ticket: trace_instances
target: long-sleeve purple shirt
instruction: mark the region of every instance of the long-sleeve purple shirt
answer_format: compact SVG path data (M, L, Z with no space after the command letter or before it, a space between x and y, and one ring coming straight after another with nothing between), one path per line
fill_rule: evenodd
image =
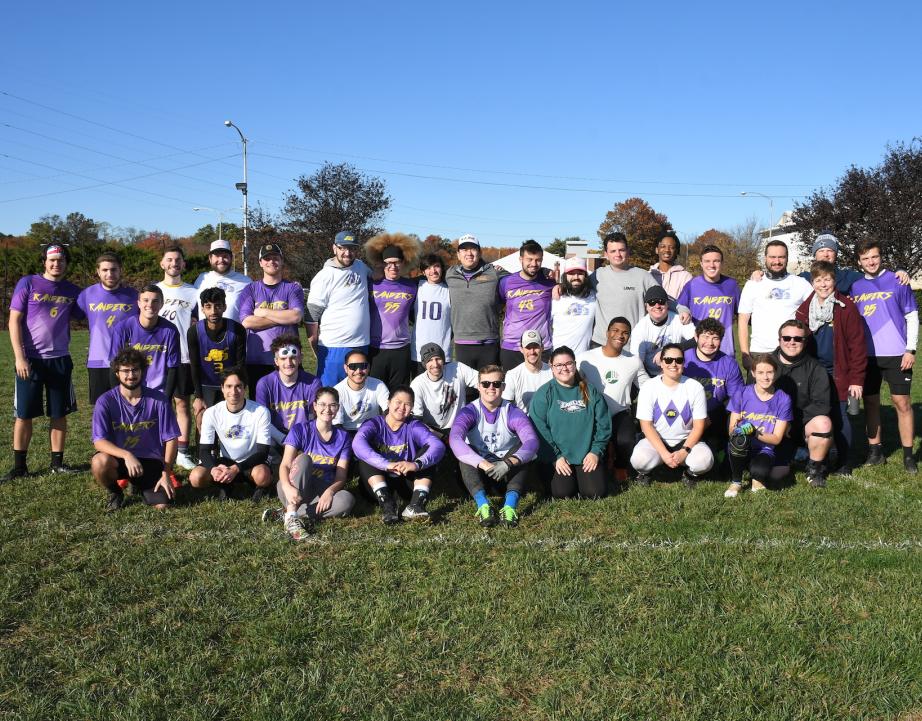
M477 453L469 444L467 438L468 433L478 425L482 414L490 423L494 423L503 405L492 411L487 410L479 399L463 407L458 414L452 426L449 436L449 445L457 460L472 466L477 466L486 459ZM526 415L514 405L508 409L508 425L513 434L518 437L521 444L514 454L523 464L535 459L539 446L539 440L534 428ZM509 400L502 403L509 404Z
M394 431L386 424L386 416L378 416L364 422L357 431L352 443L352 447L355 457L384 472L390 462L409 461L418 463L421 468L428 468L438 463L445 454L445 446L425 424L415 419L403 424L398 431Z
M730 399L743 390L745 384L739 367L736 362L735 358L727 355L719 350L711 361L702 361L697 355L696 349L692 348L685 352L685 362L683 374L698 381L705 390L708 412L714 411L721 405L726 407Z

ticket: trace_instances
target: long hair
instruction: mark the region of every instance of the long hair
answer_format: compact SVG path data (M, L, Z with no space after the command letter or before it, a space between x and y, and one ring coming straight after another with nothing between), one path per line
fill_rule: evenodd
M589 407L589 400L588 386L585 380L582 376L577 368L574 369L576 383L579 387L582 399L587 408ZM567 346L561 346L553 350L551 357L551 364L557 356L564 355L569 356L575 363L575 354L573 350Z

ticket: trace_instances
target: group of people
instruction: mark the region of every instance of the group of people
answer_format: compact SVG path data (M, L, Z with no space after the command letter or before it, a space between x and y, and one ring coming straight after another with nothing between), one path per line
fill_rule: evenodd
M584 258L569 258L561 270L544 268L542 247L532 240L522 244L518 274L484 261L476 236L459 238L456 264L448 268L440 255L423 256L415 237L384 232L362 245L346 230L333 239L332 256L310 282L309 292L284 277L283 249L270 242L259 249L260 280L234 273L230 244L220 239L209 248L210 271L185 284L185 252L176 245L162 254L163 279L136 290L123 285L119 257L107 252L96 261L99 283L82 290L66 279L69 250L58 243L42 248L43 273L21 278L11 299L9 327L16 368L13 467L4 480L26 475L33 417L50 417L51 472L63 474L68 415L76 409L69 344L71 320L86 319L89 326L88 368L95 478L108 493L107 510L121 509L128 485L150 505L165 509L182 484L173 469L187 471L190 485L227 499L243 486L258 501L274 487L283 508L266 510L263 520L280 519L293 539L303 539L320 519L350 514L357 500L347 487L353 470L361 492L380 505L383 522L428 518L427 504L436 478L455 479L471 494L480 524L517 526L519 498L529 484L556 498L600 498L629 481L645 486L659 465L677 470L688 487L710 472L728 476L727 498L739 495L748 472L753 492L786 478L800 455L810 486L824 487L831 472L851 475L854 461L852 420L864 401L869 464L882 464L880 390L884 379L890 387L907 472L916 472L910 390L918 333L918 311L906 274L882 268L880 242L866 238L855 247L861 271L837 268L838 241L826 232L815 239L811 271L800 276L787 273L787 246L777 239L766 244L764 271L755 271L743 288L721 272L723 252L714 245L701 250L701 275L693 277L677 263L681 243L671 232L658 241L657 262L648 271L631 265L626 236L612 232L602 242L608 264L589 274ZM302 322L317 360L316 376L303 369ZM193 424L199 444L191 451Z

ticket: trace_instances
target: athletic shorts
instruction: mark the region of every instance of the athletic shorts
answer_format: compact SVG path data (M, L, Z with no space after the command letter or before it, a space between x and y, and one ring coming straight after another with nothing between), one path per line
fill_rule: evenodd
M32 419L44 414L51 418L61 418L77 410L74 386L72 381L73 363L70 355L51 359L33 358L28 359L31 367L30 377L24 381L17 375L15 379L14 402L15 416L20 419Z
M173 397L186 398L194 393L194 386L191 373L191 367L189 363L182 363L177 367L176 378L176 386L173 393Z
M113 382L111 369L107 367L105 368L88 368L89 403L93 407L102 395L113 387Z
M136 493L140 493L146 505L161 505L168 504L171 500L162 489L154 490L162 475L164 467L163 462L157 459L137 458L144 469L140 478L130 478L127 468L123 459L116 459L118 464L117 479L128 479Z
M886 380L892 395L911 395L912 369L902 371L900 367L902 356L871 357L868 358L863 394L872 396L879 394L883 381Z
M223 393L220 387L202 385L202 399L206 405L209 408L224 400Z
M249 399L255 400L256 389L258 381L263 377L271 373L276 370L275 365L255 364L247 363L245 367L249 392Z

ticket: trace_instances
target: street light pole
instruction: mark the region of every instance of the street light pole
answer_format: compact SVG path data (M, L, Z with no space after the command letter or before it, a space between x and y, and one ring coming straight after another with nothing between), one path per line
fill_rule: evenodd
M770 205L770 217L768 242L770 242L772 238L773 227L774 223L773 218L774 217L773 210L773 198L760 192L750 191L744 191L739 194L742 196L759 196L768 200Z
M205 206L192 207L192 211L208 211L215 212L218 216L219 223L218 226L218 240L222 240L222 236L223 214L235 210L240 210L240 208L235 207L223 209L217 209Z
M242 248L243 260L243 271L244 275L248 275L248 198L247 175L247 139L239 128L230 120L225 120L224 125L235 129L238 133L242 142L243 154L243 183L235 183L235 187L243 193L243 244Z

